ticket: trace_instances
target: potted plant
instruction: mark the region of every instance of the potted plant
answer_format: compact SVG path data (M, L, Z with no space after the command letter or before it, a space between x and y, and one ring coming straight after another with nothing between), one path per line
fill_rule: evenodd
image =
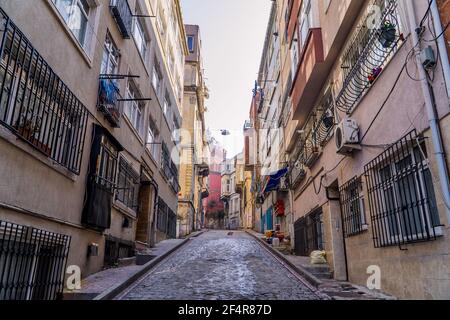
M385 21L382 25L379 32L380 33L379 38L380 43L381 43L384 48L388 48L392 46L392 45L395 41L396 37L396 32L397 30L395 24L394 24L389 21Z

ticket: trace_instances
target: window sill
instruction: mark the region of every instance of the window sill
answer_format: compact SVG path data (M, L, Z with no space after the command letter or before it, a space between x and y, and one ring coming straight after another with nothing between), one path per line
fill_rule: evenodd
M137 219L137 213L133 210L129 208L124 205L119 201L118 200L114 200L113 204L113 208L119 211L119 212L132 219L135 220Z
M27 154L65 177L69 179L73 182L77 182L78 176L70 171L66 168L47 157L36 149L32 147L23 141L2 125L0 125L0 138L8 142L14 146Z
M146 147L145 150L146 154L148 155L150 159L156 167L159 167L159 164L152 154L150 150Z
M68 36L74 44L74 45L77 49L87 64L89 68L93 68L93 63L91 58L75 37L72 31L68 28L67 24L53 3L52 0L49 0L45 1L50 8L52 12L65 31Z

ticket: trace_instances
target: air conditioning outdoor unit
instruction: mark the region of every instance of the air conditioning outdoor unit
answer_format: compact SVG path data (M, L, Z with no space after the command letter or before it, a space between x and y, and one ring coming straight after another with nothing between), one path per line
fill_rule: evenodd
M353 119L349 118L344 120L335 128L335 140L337 149L337 153L345 155L349 155L356 150L361 150L359 132L360 134L359 126L357 122Z
M280 180L280 191L288 191L289 189L289 184L288 177L282 177Z

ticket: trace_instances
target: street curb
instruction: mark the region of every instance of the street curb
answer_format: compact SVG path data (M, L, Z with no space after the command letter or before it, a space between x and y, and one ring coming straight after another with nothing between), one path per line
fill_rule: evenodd
M126 280L124 282L120 283L101 293L91 300L111 300L122 292L133 283L143 276L146 273L163 260L171 254L179 249L187 243L188 243L191 238L200 236L204 231L199 232L199 233L192 236L189 236L182 241L182 242L171 249L165 253L159 256L145 264L142 269L136 272Z
M287 259L284 256L284 255L261 239L251 232L247 230L245 230L245 232L254 238L272 253L282 260L300 276L304 278L312 285L317 288L324 283L324 282L319 279L305 269L295 265Z

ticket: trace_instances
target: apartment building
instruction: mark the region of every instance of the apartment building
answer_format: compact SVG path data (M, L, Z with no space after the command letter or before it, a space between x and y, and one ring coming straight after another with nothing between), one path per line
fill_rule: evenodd
M218 142L215 138L211 136L210 132L207 131L207 138L209 150L209 165L208 188L209 194L207 198L203 199L203 205L205 213L204 226L210 229L223 229L225 216L224 204L221 199L222 183L222 176L221 178L222 171L221 167L223 161L226 157L226 153L222 146Z
M20 277L42 275L39 279L31 279L26 289L14 292L22 298L55 298L62 288L66 264L80 266L83 277L100 270L104 266L115 265L120 259L134 256L136 250L144 249L163 239L176 236L176 218L178 191L178 146L171 132L180 128L184 61L188 51L179 1L78 0L68 1L51 0L39 1L0 1L2 27L0 36L1 82L0 101L0 170L2 177L0 184L0 237L9 234L7 246L12 249L25 239L39 250L30 255L14 257L15 264L33 261ZM2 265L4 273L13 272L14 264ZM32 286L35 281L45 284L38 290ZM58 289L51 285L57 279ZM32 271L31 265L41 269ZM166 18L166 25L159 22ZM2 292L5 296L13 292Z
M193 231L199 229L203 224L203 200L209 196L209 192L207 184L207 178L209 174L208 149L208 144L205 127L205 114L206 110L205 103L207 98L209 97L208 90L205 84L201 50L201 39L199 26L193 25L185 25L189 54L186 58L184 84L183 119L181 139L181 149L180 178L181 190L179 196L178 214L180 219L179 224L179 235L184 236L189 234Z
M449 211L448 162L445 158L450 140L448 127L450 122L448 61L442 29L437 3L418 0L324 1L301 1L291 0L285 8L286 28L279 31L286 34L290 52L292 84L289 89L290 117L285 129L285 144L288 157L290 186L293 197L294 231L291 235L297 255L309 255L311 251L320 249L327 251L327 260L335 278L365 285L369 276L374 272L380 275L380 289L401 298L449 299L449 270L438 266L449 265Z
M221 200L224 205L225 221L224 228L236 230L240 227L240 209L241 205L240 200L240 195L236 187L236 165L235 167L238 155L233 158L224 160L222 165L221 178Z

